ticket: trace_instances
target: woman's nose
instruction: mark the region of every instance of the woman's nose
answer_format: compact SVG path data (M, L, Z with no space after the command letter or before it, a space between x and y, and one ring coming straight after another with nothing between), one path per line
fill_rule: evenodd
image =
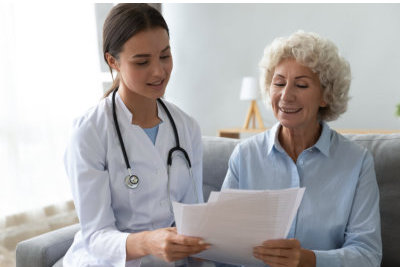
M162 63L160 61L156 61L156 63L155 61L152 67L152 72L153 76L158 77L162 77L164 72L164 69Z
M287 83L281 92L281 99L285 101L291 101L295 100L295 92L294 87L291 83Z

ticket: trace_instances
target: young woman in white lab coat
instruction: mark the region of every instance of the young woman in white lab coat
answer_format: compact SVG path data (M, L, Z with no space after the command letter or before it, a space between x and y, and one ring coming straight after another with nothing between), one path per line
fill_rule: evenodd
M167 169L167 159L170 149L177 146L171 121L157 99L163 97L172 69L172 61L168 27L159 12L146 4L119 4L111 10L104 24L103 31L103 51L106 62L117 74L112 87L99 104L75 121L72 136L65 155L65 165L71 185L74 200L81 227L63 261L64 266L140 266L142 257L151 255L165 263L181 260L191 255L202 251L208 247L200 238L181 236L176 231L171 205L172 201L188 203L202 202L202 146L200 129L196 122L173 104L163 100L176 125L180 146L187 152L192 167L190 171L183 152L179 151L172 152L172 164L168 176ZM125 179L128 173L113 115L113 97L115 97L115 109L118 124L132 174L138 176L138 181L129 181Z

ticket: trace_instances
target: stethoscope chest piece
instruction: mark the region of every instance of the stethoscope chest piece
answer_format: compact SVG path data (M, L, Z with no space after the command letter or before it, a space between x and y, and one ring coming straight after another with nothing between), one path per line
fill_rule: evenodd
M135 175L127 175L125 178L125 185L129 188L133 189L138 187L139 183L139 178Z

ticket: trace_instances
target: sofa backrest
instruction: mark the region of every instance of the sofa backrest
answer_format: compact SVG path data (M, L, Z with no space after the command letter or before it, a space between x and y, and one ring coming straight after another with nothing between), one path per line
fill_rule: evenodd
M204 136L202 142L203 140L203 194L205 203L208 199L209 195L211 191L220 191L221 186L225 177L228 167L228 162L231 154L236 145L241 140L237 139Z
M383 250L383 255L382 266L400 266L400 134L347 134L346 136L360 145L367 148L372 154L374 158L376 174L380 192L380 204ZM203 189L204 199L206 202L211 191L219 191L225 176L228 166L228 160L235 146L241 140L217 137L203 137Z

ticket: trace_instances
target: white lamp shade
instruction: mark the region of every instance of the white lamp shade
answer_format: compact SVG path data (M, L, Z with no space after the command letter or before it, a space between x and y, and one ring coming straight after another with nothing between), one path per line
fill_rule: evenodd
M255 100L259 98L260 91L259 93L257 82L255 78L253 77L245 77L242 79L242 83L240 95L240 100Z

